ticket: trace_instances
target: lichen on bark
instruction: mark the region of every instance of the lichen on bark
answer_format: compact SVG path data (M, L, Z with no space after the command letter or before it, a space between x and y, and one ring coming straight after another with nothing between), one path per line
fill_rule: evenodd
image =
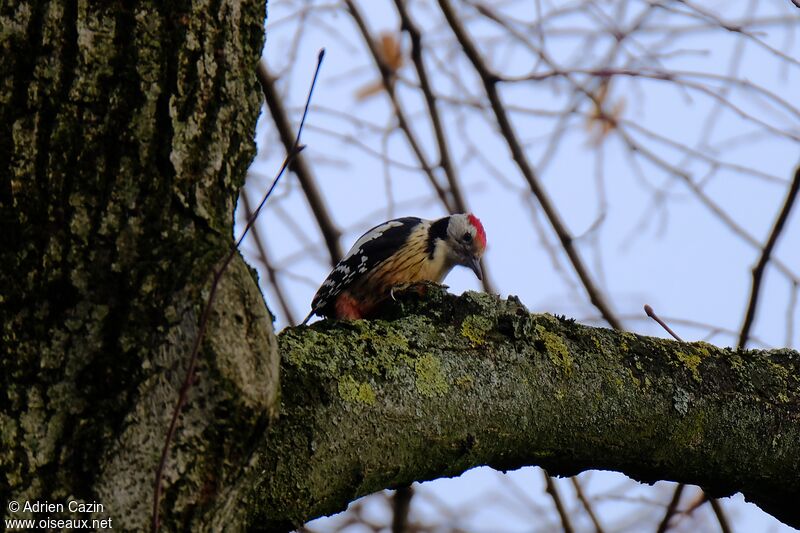
M699 484L713 496L740 492L788 523L800 523L794 503L800 491L800 355L790 350L738 352L701 343L685 343L584 326L560 317L531 314L517 301L472 292L456 297L432 288L424 300L405 296L380 320L347 322L321 321L309 327L288 328L278 336L282 360L282 419L268 430L260 454L258 476L248 504L250 528L264 530L288 530L311 518L340 510L352 499L379 489L460 473L469 468L486 464L502 470L535 463L558 475L570 475L589 468L614 469L646 482L667 479ZM351 383L369 383L371 401L354 403L352 395L340 395L342 378Z

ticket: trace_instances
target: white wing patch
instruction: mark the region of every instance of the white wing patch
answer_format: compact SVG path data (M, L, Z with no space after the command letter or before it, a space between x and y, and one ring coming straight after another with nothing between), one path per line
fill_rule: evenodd
M403 222L396 220L392 220L375 227L358 239L354 244L350 250L342 260L342 261L346 261L351 257L362 252L363 246L368 242L376 239L380 237L388 230L395 227L403 226ZM362 264L365 260L367 259L362 259Z
M390 256L406 241L411 233L412 229L428 222L415 217L406 217L385 222L369 230L357 240L346 255L331 272L320 288L312 301L312 313L325 308L345 288L351 285L354 280L368 272Z

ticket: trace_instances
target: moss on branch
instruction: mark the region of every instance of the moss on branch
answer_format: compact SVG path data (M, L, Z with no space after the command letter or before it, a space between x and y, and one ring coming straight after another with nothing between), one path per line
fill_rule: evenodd
M251 499L249 523L256 530L285 530L314 517L339 511L352 499L377 490L460 473L479 464L504 470L538 464L556 475L571 475L590 468L617 470L645 483L665 479L701 485L710 495L719 496L740 492L788 524L800 525L797 503L800 487L800 354L790 350L736 352L703 343L684 343L591 327L548 315L531 314L514 298L503 300L485 294L469 293L456 297L434 288L423 301L410 297L394 305L383 320L346 322L323 321L308 327L290 328L281 333L283 410L281 420L268 430Z

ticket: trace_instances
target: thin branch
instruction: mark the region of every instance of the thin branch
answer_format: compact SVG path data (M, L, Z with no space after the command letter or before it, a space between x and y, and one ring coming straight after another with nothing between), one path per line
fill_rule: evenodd
M761 170L752 168L732 162L717 160L703 151L692 147L658 133L645 127L639 122L619 116L613 118L617 127L625 126L640 133L650 139L685 153L687 157L698 159L711 167L730 170L744 175L763 179L771 183L782 185L786 184L788 180ZM534 109L513 104L506 105L507 111L538 117L562 117L565 113L574 113L586 119L592 118L591 114L582 111L574 103L564 111L555 112L548 110ZM438 98L453 104L466 106L480 110L486 109L488 105L475 101L467 101L461 98L439 95ZM576 90L582 92L595 104L594 95L587 89L576 82L568 75L564 77L572 84Z
M411 58L419 79L420 89L424 97L439 150L440 165L444 172L447 179L456 212L464 212L468 211L451 158L444 129L437 106L436 98L432 89L422 55L422 35L410 17L407 9L405 0L394 0L401 20L401 27L409 34L411 42Z
M395 75L392 69L387 65L373 40L364 18L352 0L345 0L346 5L360 32L380 72L383 85L397 119L399 127L404 134L423 171L448 212L455 212L446 192L438 181L420 146L419 142L411 129L409 122L398 99L394 88L395 82Z
M657 529L657 533L665 533L670 527L669 523L671 519L675 514L683 491L686 485L680 482L676 487L676 489L668 505L664 516Z
M298 156L290 168L296 175L319 227L328 249L332 265L336 264L342 258L343 254L340 244L341 233L334 223L327 207L317 187L313 173L303 156ZM258 61L256 71L267 105L285 149L289 153L296 137L294 133L281 97L276 87L275 79L268 70L263 61Z
M572 526L567 512L562 502L552 477L543 469L542 470L546 485L546 491L552 498L560 519L564 533L573 533L574 530Z
M655 313L653 309L649 304L645 304L644 310L648 317L652 318L655 321L663 328L674 338L680 342L684 341Z
M785 346L790 348L793 344L795 319L794 318L795 310L797 306L799 285L796 281L791 283L789 300L787 305L786 318L786 335Z
M677 0L682 4L688 7L699 14L703 18L707 19L725 30L742 35L770 53L776 56L785 62L796 66L800 66L800 61L771 46L762 40L742 26L730 23L723 20L705 9L701 6L687 0ZM752 17L746 17L747 20Z
M754 248L761 249L761 244L743 227L705 192L698 184L694 182L689 174L682 169L666 161L657 154L643 145L637 142L628 134L624 128L618 128L614 131L630 150L639 154L655 165L682 179L692 193L696 195L697 199L734 233ZM776 258L773 262L778 270L791 280L796 281L800 279L785 263Z
M406 0L394 0L401 19L402 28L409 34L412 46L411 57L420 82L420 88L425 100L439 151L439 163L447 179L454 206L456 212L464 213L469 211L458 179L456 170L452 162L444 128L437 105L437 101L430 83L422 54L422 38L421 33L412 20L406 8ZM489 293L496 292L491 282L487 269L486 261L481 261L483 275L481 280L485 291Z
M774 224L759 260L752 272L753 281L748 306L739 338L738 347L743 349L747 343L758 305L758 299L765 268L770 260L771 254L788 218L800 189L800 165L795 172L794 178L790 186L783 206Z
M392 528L392 533L405 533L408 529L408 518L411 501L414 495L414 489L410 486L400 487L396 490L392 500L393 509Z
M598 309L610 325L617 329L622 329L622 325L599 289L595 284L574 245L573 238L537 177L509 119L496 87L499 78L489 70L459 19L455 14L448 0L439 0L439 4L448 23L469 60L479 75L501 131L508 145L514 160L540 204L589 296L590 300Z
M729 523L719 500L715 498L709 498L709 502L716 517L720 526L722 533L731 533L731 529Z
M741 79L737 79L711 73L695 72L666 71L647 69L638 70L626 68L609 68L605 67L596 69L556 69L549 71L531 74L519 77L503 77L495 76L495 80L505 82L536 81L543 81L555 77L564 77L570 74L580 74L602 78L608 78L619 76L648 79L668 82L703 93L711 99L718 102L740 117L753 123L776 135L797 141L800 140L800 134L790 131L782 130L752 115L719 94L719 88L703 85L684 78L695 77L719 81L742 87L764 96L794 115L800 118L800 111L778 95L748 81Z
M708 503L712 506L712 510L717 518L722 532L725 533L730 533L731 530L723 510L717 499L710 498L701 488L695 500L690 503L686 509L680 511L680 514L688 516L692 515L695 511L706 503Z
M299 143L304 123L307 115L308 107L324 56L324 49L319 52L316 68L308 94L305 109L294 142L270 187L260 203L249 219L239 239L234 243L221 261L221 265L218 269L212 268L210 274L212 278L208 299L203 309L189 359L189 363L170 422L165 439L156 473L154 486L151 531L157 533L160 527L160 521L159 510L163 475L170 446L182 408L185 403L194 380L194 373L198 358L201 343L204 337L220 280L238 251L239 246L256 220L262 208L272 193L287 168L303 148Z
M595 513L591 504L586 497L579 480L577 476L574 476L570 478L571 480L577 497L582 504L586 511L595 528L595 533L604 533L604 530Z
M297 324L287 299L279 283L276 270L269 260L264 241L258 234L258 230L255 226L253 229L253 239L256 245L258 252L257 258L264 266L267 272L268 279L274 290L285 318L288 324ZM242 190L241 196L246 215L248 220L252 214L249 198L245 190Z
M312 124L308 126L310 130L325 134L332 138L340 140L363 152L367 155L374 158L384 164L402 170L413 172L419 172L418 166L400 161L390 157L385 153L377 150L373 148L353 134L347 133L343 133L335 129Z
M688 319L673 317L663 317L665 321L674 324L678 324L695 329L699 329L707 331L707 336L704 340L708 341L712 337L719 335L726 335L733 338L738 338L740 331L736 330ZM647 321L651 319L637 314L621 314L620 318L625 321L638 322ZM578 322L587 323L600 323L604 322L603 318L598 315L590 315L592 316L576 317ZM756 336L751 336L750 341L756 343L763 348L769 348L770 345ZM786 343L789 347L792 343Z

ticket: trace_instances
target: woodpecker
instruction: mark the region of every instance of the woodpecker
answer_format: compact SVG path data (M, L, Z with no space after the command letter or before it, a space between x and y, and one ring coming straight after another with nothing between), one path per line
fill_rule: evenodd
M391 293L392 288L398 285L426 281L440 283L456 264L470 268L478 278L482 279L480 261L486 246L486 235L480 220L472 214L455 214L432 221L411 216L390 220L374 227L361 236L346 255L330 273L317 292L311 303L312 310L302 323L305 324L314 314L324 317L350 320L369 317Z

